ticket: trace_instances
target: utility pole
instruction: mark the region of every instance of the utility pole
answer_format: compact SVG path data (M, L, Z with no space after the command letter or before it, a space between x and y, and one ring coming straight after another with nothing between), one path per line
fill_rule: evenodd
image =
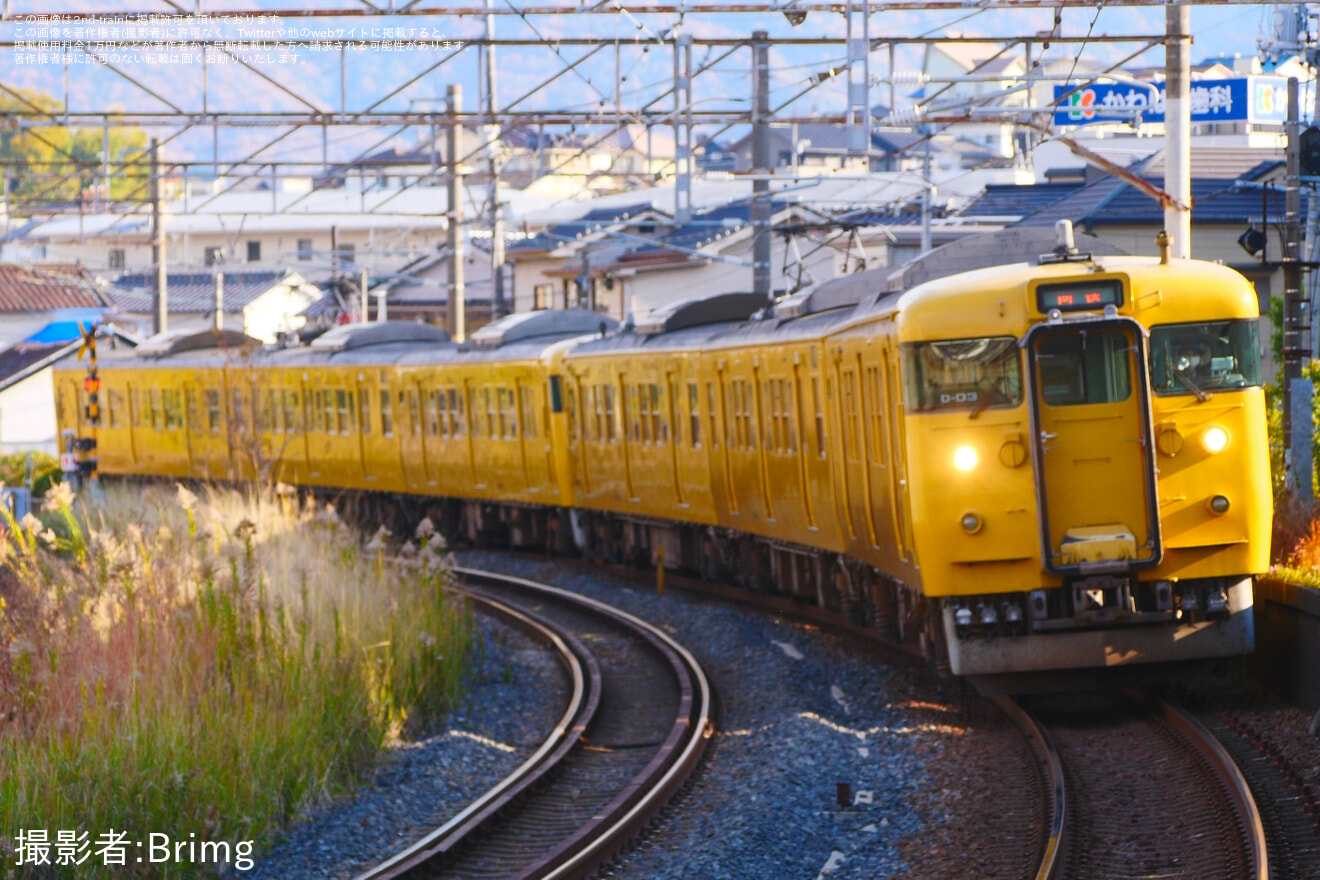
M217 272L215 276L214 285L215 310L214 321L214 329L218 334L224 330L224 276L223 272Z
M364 267L360 269L359 284L360 307L361 313L360 319L362 323L366 323L370 321L369 310L369 299L368 288L369 280L368 269Z
M693 153L692 102L692 36L681 32L674 44L674 110L673 125L675 141L675 224L682 225L691 222L692 216L691 187Z
M1172 256L1187 259L1191 257L1191 158L1190 45L1190 4L1179 2L1166 5L1165 158L1165 191L1177 202L1177 206L1166 206L1164 219L1165 231L1172 236Z
M773 294L770 275L772 239L771 234L771 206L769 176L771 172L770 141L770 100L769 96L768 31L756 31L752 33L753 58L753 142L752 171L754 175L751 217L754 231L753 248L753 288L755 293L769 301Z
M150 194L152 225L152 259L154 270L153 301L153 335L166 332L168 323L167 241L161 201L161 191L158 138L151 138L149 150L150 170Z
M1310 318L1302 289L1300 201L1300 129L1299 84L1297 78L1288 78L1288 101L1284 231L1285 235L1283 313L1284 402L1283 425L1288 448L1285 458L1287 481L1303 500L1312 498L1312 440L1313 428L1312 405L1314 390L1311 382L1303 377L1304 364L1310 353Z
M500 193L500 176L501 164L499 136L501 131L496 119L497 107L495 48L492 43L485 46L486 87L485 100L488 119L484 132L489 160L490 188L492 318L497 319L506 313L504 282L505 245L505 219ZM494 38L495 17L494 12L495 0L486 0L486 33L489 40Z
M447 171L448 273L449 283L447 317L448 330L453 341L463 342L466 334L462 223L462 189L460 173L461 126L456 115L461 112L461 84L452 84L447 87L448 109L451 117L447 140Z
M931 231L933 184L931 178L931 144L932 128L928 125L920 126L918 130L924 137L923 154L923 181L924 187L921 199L921 254L927 254L932 248L932 235Z

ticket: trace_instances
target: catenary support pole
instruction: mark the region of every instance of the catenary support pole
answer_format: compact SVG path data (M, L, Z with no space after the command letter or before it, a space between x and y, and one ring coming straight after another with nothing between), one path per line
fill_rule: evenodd
M1166 8L1165 171L1165 190L1178 204L1165 207L1164 228L1173 237L1171 257L1191 258L1191 121L1190 82L1190 3L1171 3Z
M1300 117L1299 84L1297 78L1288 78L1287 145L1285 187L1283 326L1284 409L1283 413L1284 433L1289 446L1285 459L1287 482L1302 498L1310 499L1312 478L1311 439L1313 420L1311 406L1313 390L1303 376L1303 369L1310 352L1310 319L1302 288L1300 192Z
M159 157L159 140L153 137L149 146L150 168L150 194L152 225L152 260L154 272L153 295L153 334L164 333L168 328L168 299L167 244L164 216L162 204Z
M460 174L461 124L453 121L448 130L446 163L447 169L448 277L449 281L447 317L448 331L455 342L464 342L466 333L465 315L464 265L462 226L462 183ZM461 85L452 84L447 87L448 108L451 113L461 113L462 105Z
M757 31L752 34L753 60L753 144L752 169L754 176L751 215L754 233L753 246L753 291L768 300L772 297L771 273L771 217L772 211L769 176L771 172L770 142L769 49L768 32Z

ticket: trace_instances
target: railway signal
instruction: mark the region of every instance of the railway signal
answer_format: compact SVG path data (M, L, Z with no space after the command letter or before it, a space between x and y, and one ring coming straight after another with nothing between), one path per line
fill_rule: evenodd
M87 374L83 382L83 389L87 400L83 414L88 428L88 436L73 437L71 452L75 455L76 473L79 481L95 488L98 483L97 433L100 423L100 403L99 399L100 383L97 361L96 344L97 324L85 325L80 321L78 325L83 341L77 352L77 358L80 362L86 356L88 360Z

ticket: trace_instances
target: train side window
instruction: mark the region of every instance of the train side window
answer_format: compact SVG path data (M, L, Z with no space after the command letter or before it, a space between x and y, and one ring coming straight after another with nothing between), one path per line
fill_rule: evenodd
M513 397L514 409L522 431L522 437L529 439L535 439L535 421L530 391L523 383L517 382L511 392Z
M221 425L220 400L219 392L215 389L205 389L203 394L205 406L207 410L207 423L208 431L213 434L219 434Z
M108 426L111 428L119 427L119 422L121 418L120 412L123 405L122 394L112 389L107 392L107 408Z
M485 433L487 437L494 439L499 437L500 435L496 433L496 416L493 398L490 387L483 388L483 395L485 418Z
M605 385L604 389L606 437L609 443L616 443L616 402L615 389L613 385Z
M653 383L649 385L650 395L650 408L652 427L651 434L654 443L659 444L667 443L668 437L668 430L667 421L661 410L662 396L662 390L658 384Z
M600 443L604 438L603 415L603 406L602 397L599 385L590 385L590 408L591 420L584 425L584 438ZM594 433L591 431L594 424Z
M465 409L465 396L463 392L456 389L450 389L451 403L451 413L454 414L455 422L455 436L464 436L467 432L467 419Z
M696 382L688 382L688 391L689 419L690 420L689 441L693 448L701 448L700 434L701 430L701 424L699 410L699 389Z
M769 427L766 432L765 442L768 449L781 454L784 450L784 431L782 406L780 394L780 382L774 379L770 379L765 382L765 398L769 412Z
M576 396L571 384L567 389L565 395L566 403L568 443L575 444L577 441L577 430L578 414L576 408Z
M784 425L785 441L785 453L791 455L796 455L798 451L797 444L797 413L795 401L795 382L791 379L780 379L780 393Z
M366 388L360 388L358 393L359 413L359 421L360 429L362 434L368 436L372 433L371 428L371 398L369 393Z
M283 389L281 401L285 431L290 434L297 433L300 427L298 420L298 393L290 389Z
M868 389L870 395L872 460L879 465L884 465L887 461L887 453L884 441L884 396L881 369L877 366L867 367Z
M434 437L448 437L447 395L445 391L432 389L426 393L425 402L426 435Z
M714 387L714 383L708 381L706 384L708 417L710 425L710 430L709 434L713 449L718 449L719 445L718 440L719 434L717 418L718 419Z
M149 401L150 421L152 430L160 430L162 426L160 397L158 389L153 388L148 391Z
M382 388L379 392L379 403L381 414L381 418L382 436L388 438L394 437L394 430L392 408L392 396L389 390Z
M415 437L421 436L422 430L422 424L420 416L419 392L415 389L410 389L407 393L407 409L410 425L410 434Z

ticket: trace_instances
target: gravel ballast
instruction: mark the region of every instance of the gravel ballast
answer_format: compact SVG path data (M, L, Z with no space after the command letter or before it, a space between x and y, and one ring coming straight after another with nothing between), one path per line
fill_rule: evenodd
M430 737L392 747L370 784L350 799L313 811L296 824L252 870L240 876L274 880L323 880L353 877L438 827L516 768L539 747L562 714L569 695L564 673L549 650L519 631L484 614L476 614L481 640L462 706Z
M605 573L588 573L581 567L480 552L459 553L460 564L541 580L608 602L665 629L698 658L717 691L717 732L701 768L644 837L606 869L604 876L653 880L668 878L870 878L894 876L909 866L904 856L905 842L923 835L922 801L928 797L927 762L964 737L957 706L942 698L931 676L916 665L799 624L673 591L665 597ZM838 806L840 783L848 787L848 806Z

